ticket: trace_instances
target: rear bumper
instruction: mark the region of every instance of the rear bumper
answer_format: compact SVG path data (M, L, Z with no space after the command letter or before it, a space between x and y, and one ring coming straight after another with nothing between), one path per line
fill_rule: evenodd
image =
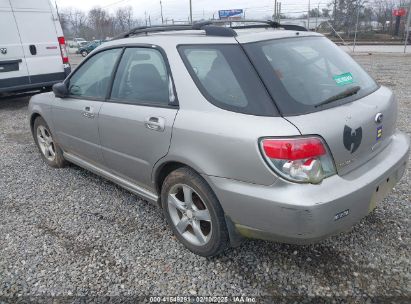
M383 199L389 192L395 184L404 174L408 160L410 141L406 135L398 131L392 137L390 144L375 157L359 168L343 176L335 175L326 179L319 185L291 183L280 179L274 184L270 186L264 186L216 177L205 176L219 199L227 217L234 223L236 232L245 237L266 239L289 243L297 243L302 244L315 242L342 231L346 231L368 214L375 206L375 202Z

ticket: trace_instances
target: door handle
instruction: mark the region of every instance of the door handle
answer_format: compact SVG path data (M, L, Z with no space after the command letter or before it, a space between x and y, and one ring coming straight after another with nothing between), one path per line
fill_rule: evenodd
M83 112L82 110L82 115L87 118L94 118L95 116L93 108L89 106L85 106Z
M35 45L30 45L29 48L31 55L36 55L37 54L37 50Z
M165 119L162 117L147 117L145 121L145 127L149 129L150 130L162 132L165 128Z

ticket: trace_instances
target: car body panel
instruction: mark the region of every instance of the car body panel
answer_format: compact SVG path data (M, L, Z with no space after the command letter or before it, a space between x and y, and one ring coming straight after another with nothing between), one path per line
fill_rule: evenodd
M392 93L387 87L382 87L369 95L356 101L321 111L304 115L286 117L291 122L300 130L303 135L310 134L317 134L323 137L327 143L332 153L338 173L343 175L360 166L378 154L391 141L391 136L395 131L395 125L397 117L397 102ZM358 128L361 128L360 134L357 134L359 141L358 145L348 142L347 145L352 149L348 150L343 143L350 140L350 134L354 137ZM383 116L382 122L378 123L375 121L376 117L380 112ZM344 135L345 129L349 134Z
M270 186L265 186L241 182L234 180L203 175L213 189L220 201L224 210L242 235L246 237L266 239L290 243L311 243L342 231L348 230L356 223L371 212L375 205L374 196L385 186L384 192L377 200L381 201L388 193L394 184L400 180L407 166L409 154L410 140L408 136L398 131L392 137L391 143L387 146L375 157L361 166L341 177L337 175L327 178L320 185L304 184L296 184L279 179L276 183ZM348 210L348 214L344 217L336 220L335 215Z
M98 121L99 127L101 148L105 163L111 168L114 173L122 177L133 181L145 187L152 187L151 176L152 170L154 165L158 160L166 155L169 149L172 133L172 128L178 108L171 108L153 107L129 104L105 102L100 111ZM160 131L149 129L146 124L150 117L155 117L164 121L164 129Z
M100 166L104 166L104 162L101 150L98 125L98 120L100 109L103 103L102 101L88 100L68 97L63 99L56 97L53 103L53 116L54 134L57 140L64 150L80 157L87 161ZM92 113L87 113L85 109L89 107Z
M59 37L64 37L56 10L51 4L49 0L40 0L36 1L24 0L19 1L0 1L0 26L1 30L0 41L0 47L3 51L0 54L0 93L24 91L31 89L39 89L45 87L50 87L55 83L64 79L70 71L70 65L63 63L59 42Z

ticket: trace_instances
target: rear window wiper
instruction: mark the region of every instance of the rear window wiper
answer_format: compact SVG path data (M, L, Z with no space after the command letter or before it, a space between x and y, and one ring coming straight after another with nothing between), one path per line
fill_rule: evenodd
M316 105L314 106L317 107L336 101L356 94L361 88L360 86L355 86L350 88L327 99L323 101Z

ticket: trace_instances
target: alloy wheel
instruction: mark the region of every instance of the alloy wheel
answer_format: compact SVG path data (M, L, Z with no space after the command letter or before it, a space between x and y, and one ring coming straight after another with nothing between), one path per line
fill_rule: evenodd
M167 199L168 210L174 226L181 236L193 245L200 246L207 244L211 237L212 231L212 225L210 213L203 200L197 192L187 185L183 184L175 184L170 190Z
M56 156L54 143L51 134L47 128L41 125L37 127L37 138L40 149L42 153L46 159L52 162L55 160Z

